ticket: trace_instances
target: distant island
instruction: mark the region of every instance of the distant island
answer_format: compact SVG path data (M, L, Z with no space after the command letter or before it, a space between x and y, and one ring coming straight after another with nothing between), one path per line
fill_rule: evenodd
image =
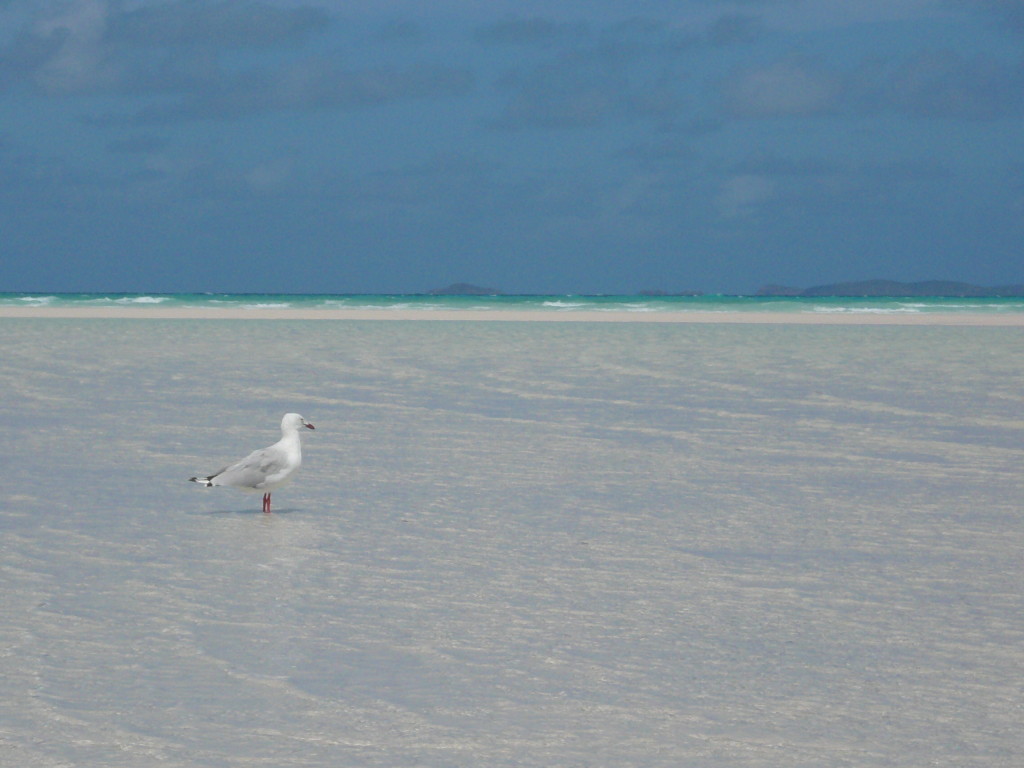
M806 298L839 297L845 298L858 297L880 298L897 297L970 298L1011 298L1024 297L1024 284L990 287L986 287L955 281L939 281L903 282L877 279L873 280L827 284L804 288L776 285L767 285L760 288L754 295L760 297L791 297ZM425 295L438 296L505 296L504 292L498 289L461 282L427 291ZM647 297L697 297L707 295L697 290L671 291L656 289L643 289L637 295Z
M985 287L954 281L928 281L907 283L887 280L870 280L866 281L827 284L804 289L775 285L764 286L757 292L756 296L777 297L926 297L959 298L1003 298L1024 296L1024 285L1015 285L992 287Z

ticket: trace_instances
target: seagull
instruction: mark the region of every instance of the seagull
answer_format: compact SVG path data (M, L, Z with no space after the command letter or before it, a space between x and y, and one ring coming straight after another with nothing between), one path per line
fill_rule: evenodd
M304 427L313 430L315 426L296 413L286 413L281 422L282 438L271 446L253 452L244 459L221 469L212 475L204 477L193 477L189 479L206 487L219 486L228 486L251 492L264 491L263 502L263 513L271 513L271 491L287 483L301 465L301 448L300 429Z

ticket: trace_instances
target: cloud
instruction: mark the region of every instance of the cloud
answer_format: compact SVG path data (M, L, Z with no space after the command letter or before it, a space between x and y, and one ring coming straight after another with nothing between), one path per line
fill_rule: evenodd
M110 153L128 155L146 155L160 150L167 146L169 142L166 138L145 134L138 134L112 140L108 143L107 148Z
M501 186L496 177L497 166L471 157L448 155L431 158L421 163L373 173L361 179L357 190L350 190L350 204L360 217L379 217L392 220L396 210L402 210L404 215L420 219L438 216L464 217L466 209L475 210L488 207Z
M727 219L751 219L760 214L770 212L773 219L807 214L810 210L820 205L822 199L828 197L856 171L847 165L832 158L810 155L783 155L759 149L713 172L717 187L714 203L719 215Z
M956 188L952 169L936 158L904 160L881 160L869 157L846 160L829 155L803 154L791 147L785 154L758 150L735 161L710 169L709 179L713 190L710 199L718 216L723 219L770 228L776 227L841 226L843 217L860 218L884 217L893 215L915 217L936 202L935 190L951 190Z
M778 180L789 179L812 179L832 176L844 170L839 164L819 157L801 158L781 157L775 154L760 151L742 158L730 170L735 174L754 175Z
M848 117L884 114L897 114L920 119L991 120L1024 116L1024 63L1003 61L986 55L965 56L951 50L927 50L904 58L874 59L866 60L846 71L838 71L818 61L795 56L788 56L768 64L738 69L721 83L722 112L729 118L748 119L831 115Z
M534 16L527 18L509 18L479 27L474 35L478 41L485 44L547 46L586 34L586 29L580 25L554 21L543 17Z
M729 219L740 219L752 216L775 196L776 186L771 179L763 175L747 174L738 174L727 177L721 182L714 202L720 216Z
M490 124L504 129L593 127L617 120L667 120L677 115L682 106L677 84L682 77L673 60L673 31L662 23L644 20L631 20L602 30L588 37L584 44L573 45L542 62L513 70L497 81L499 90L508 96L501 114Z
M23 29L0 54L0 83L26 83L51 96L104 94L127 97L120 114L133 113L139 123L195 119L231 119L255 114L357 107L405 99L434 98L467 92L473 79L464 69L429 64L353 69L338 65L343 55L305 56L299 45L331 24L325 11L309 6L281 7L256 0L176 0L127 8L112 0L74 0L70 3L52 5L29 26ZM269 51L291 49L275 57L274 67L265 64Z
M18 47L23 52L32 51L37 55L21 61L26 64L33 62L24 70L31 71L36 83L45 90L55 92L72 92L109 87L119 79L122 68L106 49L104 43L107 21L106 3L84 0L63 7L56 13L37 22L33 31L18 38Z
M143 6L130 10L110 13L109 38L121 44L143 47L153 46L186 48L211 47L219 49L250 48L258 49L270 46L299 42L326 28L331 20L324 9L308 6L283 8L254 0L174 0L176 1Z
M197 0L177 0L126 9L116 0L72 0L66 3L44 3L33 20L23 26L0 53L0 82L30 84L47 94L129 93L180 88L217 76L220 55L228 51L246 49L262 52L271 47L300 42L329 25L326 12L310 7L281 8L256 0L222 0L208 3Z
M392 44L413 45L421 43L426 37L425 31L421 25L411 21L394 20L384 23L377 31L375 35L376 39L386 44Z
M975 120L994 120L1024 116L1024 63L1004 61L987 55L966 56L952 50L925 50L904 59L875 60L864 62L847 76L847 108L850 113L863 115L898 114L921 119Z
M767 65L744 68L736 71L725 81L723 88L723 104L725 112L732 117L756 118L819 115L836 110L843 90L841 79L820 64L797 57L790 56Z
M725 46L739 44L751 44L760 39L764 32L764 23L760 16L742 13L729 13L721 16L710 24L708 31L708 38L712 45Z
M285 188L292 179L295 173L295 162L288 158L278 158L260 163L248 169L244 174L244 181L251 190L258 193L273 193Z
M668 119L680 110L680 99L669 82L660 82L657 77L644 81L614 68L595 67L583 61L565 61L540 66L530 72L505 79L502 85L511 94L501 114L491 125L507 129L538 128L571 128L596 126L612 120L627 119Z
M411 68L386 67L364 70L347 70L339 67L332 59L312 58L299 61L277 70L254 70L213 81L191 91L175 104L150 107L138 112L138 121L145 123L200 119L235 119L252 115L282 112L357 108L402 100L442 98L464 94L472 88L473 78L467 71L443 66L423 65Z
M1024 4L1019 0L950 0L954 4L973 12L984 14L990 18L999 28L1018 34L1024 34Z
M885 93L886 108L920 117L960 119L997 119L1024 115L1024 66L1018 63L1012 65L986 56L965 57L952 51L927 51L911 58L895 68L887 82Z

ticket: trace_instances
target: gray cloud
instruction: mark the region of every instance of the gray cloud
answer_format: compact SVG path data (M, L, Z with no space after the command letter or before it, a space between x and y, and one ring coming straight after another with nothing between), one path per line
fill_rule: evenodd
M838 162L820 157L804 158L795 158L781 157L776 154L759 151L742 158L728 169L730 173L765 176L776 178L809 178L833 176L843 171L844 167Z
M83 94L110 94L132 98L124 103L140 123L188 119L229 119L272 112L349 108L405 99L432 98L467 92L473 80L466 70L438 65L383 66L370 69L345 69L337 63L341 55L315 57L288 50L272 68L261 66L269 49L294 48L331 24L326 11L310 6L284 8L255 0L177 0L125 9L120 3L103 0L82 0L68 5L55 5L18 33L0 55L0 84L24 83L52 96ZM161 102L148 104L134 97L161 96ZM253 56L239 59L238 51L251 51ZM415 30L406 24L405 34Z
M373 173L358 180L358 189L350 189L348 202L356 216L361 218L378 217L383 219L392 218L396 210L422 218L438 216L464 217L468 206L472 211L493 207L493 198L502 188L495 164L464 156L443 156L431 158L419 164Z
M66 35L58 34L43 36L22 31L16 34L6 47L0 51L0 87L10 86L30 79L44 67L46 63L56 56L65 42Z
M590 36L583 45L574 45L542 62L512 71L498 81L499 90L508 95L504 110L491 124L505 129L538 128L569 128L594 126L617 120L667 120L678 114L683 104L676 85L682 77L674 61L675 32L662 23L634 19L602 30Z
M283 8L254 0L176 0L172 2L141 6L130 10L111 13L106 35L114 43L141 47L224 48L260 48L301 41L326 28L331 20L323 9L310 6Z
M0 68L9 82L26 81L45 91L53 93L79 93L111 88L116 84L125 68L104 41L107 19L107 5L103 2L86 0L80 3L63 5L49 4L42 13L16 33L12 41L0 55Z
M951 170L934 158L922 159L855 162L822 156L786 156L759 150L718 170L721 178L760 179L776 192L776 200L785 205L792 205L794 209L818 214L837 209L835 205L841 200L863 207L888 206L896 199L914 200L922 185L948 182Z
M928 119L952 119L989 120L1018 117L1024 114L1024 64L1017 62L1012 63L984 55L968 57L950 50L927 50L901 60L875 60L864 63L847 76L847 107L854 114L893 113Z
M930 50L903 59L867 60L851 70L841 72L819 61L796 56L788 56L767 64L737 69L720 85L723 111L728 117L745 119L831 115L900 114L923 119L961 119L986 120L1016 117L1024 114L1024 64L983 56L967 57L949 50Z
M326 12L309 6L285 9L255 0L224 0L208 3L197 0L178 0L126 9L114 0L80 0L72 3L47 4L15 34L0 55L0 83L26 83L52 95L92 93L135 93L151 90L174 90L216 76L220 54L230 50L247 49L262 51L275 46L300 42L329 25Z
M425 65L413 68L383 68L355 71L342 69L331 59L307 59L278 70L255 70L217 80L192 91L174 105L149 107L138 114L140 122L157 122L196 119L233 119L265 113L363 107L399 100L441 98L463 94L472 89L473 79L467 71L443 66Z
M982 56L967 58L952 51L931 51L919 54L898 66L888 80L885 95L887 108L917 116L939 118L994 119L1024 115L1024 67L1019 63L1010 65L998 60Z
M1024 34L1024 4L1019 0L950 0L951 3L972 12L977 12L985 15L1001 28L1019 34Z
M169 142L166 138L145 134L138 134L112 140L107 145L108 151L116 154L133 155L142 155L152 153L162 149L167 146Z
M585 35L588 31L581 25L564 23L545 18L535 16L527 18L509 18L479 27L474 35L479 42L487 44L548 46Z
M493 124L500 128L515 129L531 127L564 128L593 126L617 119L665 119L675 115L680 110L680 99L671 86L670 78L638 78L617 67L597 64L580 59L543 64L528 72L512 75L502 82L502 88L512 93L501 115Z
M744 118L762 118L818 115L834 111L838 106L843 89L841 78L819 63L791 55L767 65L738 69L726 80L722 88L724 110L730 116Z
M660 125L677 124L692 96L686 96L682 83L690 78L686 64L701 68L699 58L708 47L746 47L761 41L767 30L760 16L750 13L727 12L690 26L637 16L599 28L581 28L540 18L506 20L479 30L478 39L494 43L539 45L555 51L545 60L520 66L497 81L499 90L507 96L504 108L491 125L507 129L541 128L556 129L599 126L622 121L652 121ZM785 114L808 113L820 110L819 101L833 97L832 84L813 83L808 73L802 83L792 82L799 72L774 72L776 78L784 78L775 94L761 95L763 84L751 83L747 94L737 77L729 111L748 116L778 112ZM688 120L691 125L709 126L706 116ZM758 94L774 103L755 104ZM811 91L815 85L827 93Z
M392 21L381 25L375 35L376 39L386 44L414 45L423 42L426 37L426 31L418 24L411 21Z
M765 29L763 20L758 16L741 13L730 13L721 16L710 24L708 31L708 38L712 45L723 46L739 44L750 44L758 41L764 33Z

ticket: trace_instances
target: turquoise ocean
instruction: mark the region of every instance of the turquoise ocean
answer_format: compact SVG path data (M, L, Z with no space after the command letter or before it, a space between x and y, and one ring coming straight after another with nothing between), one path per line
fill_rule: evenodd
M688 296L604 295L531 295L443 296L422 294L313 294L165 293L33 293L0 293L0 307L130 307L196 308L336 310L340 309L424 311L450 310L589 311L652 313L675 313L693 311L805 313L854 313L897 314L948 313L1024 313L1024 298L876 297L827 297L821 298L712 295Z

